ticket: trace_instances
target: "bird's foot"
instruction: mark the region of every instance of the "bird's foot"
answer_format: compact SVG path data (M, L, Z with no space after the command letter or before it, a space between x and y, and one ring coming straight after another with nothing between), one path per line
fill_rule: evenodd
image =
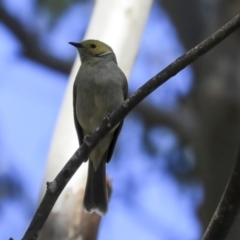
M109 120L109 118L111 114L112 113L107 113L107 114L104 118L104 120Z
M90 142L89 140L90 136L90 135L85 135L83 141L89 148Z
M111 113L107 113L107 115L103 118L105 119L103 119L109 129L111 127L111 123L109 121L110 115L111 117Z

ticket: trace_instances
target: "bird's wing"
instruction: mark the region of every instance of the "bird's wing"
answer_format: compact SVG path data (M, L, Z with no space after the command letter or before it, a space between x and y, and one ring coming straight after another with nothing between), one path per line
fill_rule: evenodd
M124 79L122 88L124 96L124 102L128 97L128 83L126 78L124 74L125 79Z
M108 149L107 157L106 158L106 162L108 163L110 161L115 147L118 137L119 134L123 125L123 121L122 121L117 128L114 133L114 136L112 140Z
M124 121L121 121L117 129L115 130L113 139L112 140L109 147L107 155L106 162L109 162L111 159L116 143L120 132L122 128L123 124ZM124 76L123 80L122 91L123 89L124 100L126 100L128 96L128 83L126 78L124 74L122 75Z
M74 84L73 91L73 109L74 119L75 127L77 132L79 143L80 146L83 142L84 137L83 130L77 119L76 112L76 87Z

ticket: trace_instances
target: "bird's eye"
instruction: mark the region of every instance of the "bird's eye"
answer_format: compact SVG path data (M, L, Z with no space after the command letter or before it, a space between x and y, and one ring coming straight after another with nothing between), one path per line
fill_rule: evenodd
M96 48L96 45L95 44L91 44L90 47L92 48Z

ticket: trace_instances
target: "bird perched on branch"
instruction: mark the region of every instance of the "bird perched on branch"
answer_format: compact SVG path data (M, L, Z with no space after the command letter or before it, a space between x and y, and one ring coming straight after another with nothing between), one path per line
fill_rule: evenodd
M126 78L124 74L118 66L117 63L116 57L111 47L104 43L97 40L86 40L79 43L70 42L70 44L76 47L79 53L82 63L75 79L73 91L73 100L74 120L80 146L82 144L85 136L90 134L98 128L105 117L116 109L127 98L128 90L128 86ZM84 207L89 213L94 211L101 215L107 214L108 206L108 195L106 185L106 173L105 166L111 159L118 136L124 122L121 122L110 131L93 150L89 156L88 175L84 199Z

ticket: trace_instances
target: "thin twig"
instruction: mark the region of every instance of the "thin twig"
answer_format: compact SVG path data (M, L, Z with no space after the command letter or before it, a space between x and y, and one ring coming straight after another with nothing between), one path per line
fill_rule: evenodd
M240 27L240 15L237 15L236 17L207 39L179 58L147 82L141 87L128 99L107 118L103 122L101 127L92 134L87 139L76 152L50 185L49 184L45 195L32 221L23 238L23 240L30 240L37 239L38 235L42 228L55 202L67 183L71 178L81 164L88 156L90 152L105 135L119 122L138 104L146 97L169 79L205 53L211 49Z
M221 200L203 237L202 240L224 240L228 233L239 211L240 207L240 146L238 154L234 167L234 168L227 185Z

